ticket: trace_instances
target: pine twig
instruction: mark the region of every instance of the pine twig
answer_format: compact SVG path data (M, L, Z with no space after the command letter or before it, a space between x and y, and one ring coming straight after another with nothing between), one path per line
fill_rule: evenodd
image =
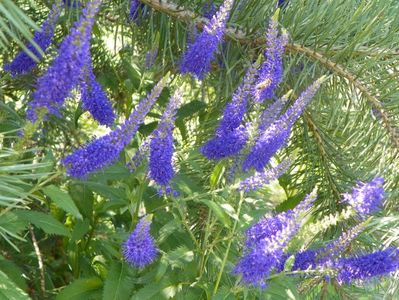
M379 100L370 92L365 84L348 70L342 66L334 62L322 55L322 54L304 46L297 44L288 44L287 47L289 51L300 52L306 55L311 58L315 59L340 76L346 79L358 90L359 90L373 108L378 111L382 121L385 128L388 132L391 138L393 144L398 151L399 148L399 138L397 133L396 126L392 125L389 114L385 110L383 106Z
M338 75L348 80L367 100L372 107L381 115L381 119L385 128L390 136L392 143L397 151L399 148L399 137L396 128L391 122L389 114L386 112L381 103L369 90L365 84L348 70L342 66L332 61L322 54L302 45L294 43L289 43L286 48L287 51L295 53L301 53L321 63L326 67ZM209 20L201 16L190 10L184 9L174 3L160 0L140 0L144 3L156 10L183 21L187 23L192 23L199 28L202 28ZM242 30L238 28L227 27L225 31L227 38L237 41L243 44L260 45L265 44L265 38L263 37L258 38L250 37ZM399 51L390 51L391 54L398 55Z

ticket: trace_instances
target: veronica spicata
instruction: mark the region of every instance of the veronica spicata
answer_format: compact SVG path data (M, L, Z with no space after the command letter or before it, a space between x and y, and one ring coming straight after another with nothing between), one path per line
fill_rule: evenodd
M34 34L33 41L44 53L48 47L49 47L52 41L56 24L63 6L63 2L57 0L50 11L47 19L41 27L41 29ZM24 51L20 51L11 63L5 65L4 68L5 70L10 72L14 76L24 74L29 72L36 66L37 62L30 56ZM31 42L27 47L29 51L33 53L39 61L42 57L42 54Z

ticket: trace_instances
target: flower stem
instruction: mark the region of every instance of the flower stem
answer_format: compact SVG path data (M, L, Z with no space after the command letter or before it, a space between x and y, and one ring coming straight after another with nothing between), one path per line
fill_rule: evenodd
M240 198L237 211L237 218L234 223L233 227L229 240L228 244L222 263L216 282L213 293L215 295L217 292L220 282L223 273L227 260L230 250L233 238L234 235L237 227L241 209L244 198L244 193L240 191Z

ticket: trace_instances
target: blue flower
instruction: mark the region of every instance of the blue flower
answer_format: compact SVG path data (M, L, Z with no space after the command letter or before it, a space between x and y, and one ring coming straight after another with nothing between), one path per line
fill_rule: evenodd
M256 102L263 102L265 99L270 98L274 95L274 92L282 80L283 72L283 64L282 60L285 46L288 42L288 38L286 34L278 35L278 25L276 20L272 19L270 22L269 28L266 37L267 49L265 53L265 61L261 67L257 75L257 79L253 89L253 97Z
M290 160L285 160L277 166L275 168L267 169L259 173L255 173L255 175L251 176L240 182L238 190L247 192L258 189L264 186L274 180L278 179L282 175L288 170L290 166Z
M237 264L234 272L237 274L242 274L242 278L243 282L251 285L264 287L267 277L273 269L281 269L282 262L284 261L284 249L287 244L298 231L302 223L303 214L308 210L316 198L316 192L314 191L305 198L295 209L284 212L271 217L264 218L249 228L246 233L246 237L244 254Z
M251 168L253 168L260 173L266 166L279 149L281 149L287 142L291 132L292 126L312 99L323 81L324 81L324 77L317 80L304 91L301 94L292 106L282 115L264 130L265 124L260 126L255 143L243 163L243 171L247 172Z
M135 21L138 17L138 11L140 7L140 1L138 0L131 0L130 5L129 15L129 19L132 21Z
M71 31L61 44L58 55L53 62L44 75L38 79L36 89L33 95L33 101L30 102L27 116L30 121L37 121L37 109L46 109L46 113L59 116L59 111L63 104L66 97L68 97L72 89L77 86L82 75L83 70L90 58L89 51L92 26L94 22L94 18L98 11L101 4L101 0L92 0L86 6L79 21L74 26Z
M50 45L52 41L56 24L63 6L62 2L58 1L53 5L51 10L47 19L43 24L40 30L34 33L33 40L40 48L44 53ZM4 70L8 71L14 76L24 74L29 72L36 66L37 62L25 52L21 50L17 55L12 62L4 66ZM31 42L27 47L36 57L36 58L41 59L42 55Z
M248 101L250 93L250 89L254 79L255 69L252 65L246 75L242 83L233 94L231 102L227 104L224 110L222 119L216 131L215 136L204 145L201 149L201 153L209 159L217 160L238 154L243 149L247 142L248 138L248 134L246 129L242 124L244 116L247 110Z
M283 252L279 249L272 251L268 251L266 245L260 245L257 247L252 249L243 256L240 260L235 267L233 271L234 274L241 274L242 278L241 279L243 283L248 285L252 285L256 287L266 288L266 281L271 272L276 266L277 262L281 260L283 256Z
M139 268L143 268L153 262L157 256L158 253L158 249L153 238L150 233L150 228L151 222L144 216L139 222L136 227L127 240L123 245L123 254L127 262L128 262L133 266Z
M141 164L142 164L146 157L148 152L149 152L149 146L151 139L151 135L150 135L142 142L134 155L131 160L127 164L127 166L130 172L134 173Z
M202 13L204 17L210 19L214 16L217 11L217 9L216 5L215 5L213 0L210 0L203 5L202 9Z
M150 145L149 168L150 169L149 174L150 178L162 187L168 187L170 180L174 177L174 172L172 162L173 153L174 149L173 136L174 123L176 112L181 103L181 91L177 90L171 99L161 119L157 129L152 134Z
M211 62L214 58L214 54L223 37L226 24L228 18L234 1L232 0L225 0L225 1L218 11L204 27L204 31L198 35L194 43L190 44L182 59L180 67L181 73L191 73L199 79L203 79L206 73L209 72Z
M341 283L350 283L359 280L366 280L378 276L386 275L399 269L399 253L397 248L387 248L387 249L368 254L341 259L335 264L339 271L338 270L337 280Z
M284 123L282 120L277 120L264 131L256 140L254 145L245 159L243 163L243 171L246 172L251 168L254 168L257 172L262 172L263 170L277 151L283 147L286 143L290 135L292 125Z
M353 190L351 194L344 194L344 200L354 208L358 212L360 216L364 217L377 211L381 208L381 204L385 194L383 185L384 183L384 179L380 177L376 177L371 181L367 183L359 183Z
M295 258L292 270L296 271L297 270L302 270L313 269L315 268L317 264L316 260L317 260L318 251L316 250L309 249L295 254Z
M105 136L96 139L69 155L62 160L62 164L67 167L67 175L83 179L87 177L88 174L101 169L111 164L118 159L120 154L135 134L153 105L158 98L167 81L164 77L153 89L151 93L139 103L124 124L118 127Z
M82 103L83 103L83 109L90 112L91 114L100 124L110 126L114 123L116 116L113 110L112 105L107 96L105 92L101 86L97 81L93 72L93 68L91 63L88 63L84 71L82 82L80 86Z

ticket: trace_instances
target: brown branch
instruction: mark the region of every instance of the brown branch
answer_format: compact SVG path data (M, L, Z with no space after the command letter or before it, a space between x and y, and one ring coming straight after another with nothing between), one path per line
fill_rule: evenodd
M31 225L30 227L29 225L29 229L32 239L32 241L34 248L36 256L37 256L39 269L40 273L40 284L42 295L44 298L45 296L46 291L45 286L45 276L43 260L38 243L33 230Z
M367 100L372 107L377 110L381 118L383 124L385 128L388 132L391 138L393 145L399 150L399 139L395 125L391 124L390 117L383 107L380 101L368 90L367 86L363 83L354 75L350 71L346 69L342 66L332 61L325 57L321 54L309 48L296 44L291 44L287 46L289 51L300 52L318 61L338 75L348 80Z
M399 149L399 137L395 125L391 124L390 116L385 110L380 102L369 90L365 84L348 70L342 66L332 61L324 55L309 48L295 43L289 43L286 48L287 52L297 53L301 53L319 62L338 75L348 80L367 100L372 107L378 111L384 126L390 135L392 142L396 149ZM183 8L173 3L159 0L142 0L140 1L156 10L188 23L194 23L198 28L202 28L208 19L198 15L194 12ZM263 45L265 42L265 38L261 37L257 38L246 35L244 31L238 28L228 27L225 32L228 39L237 41L242 44L259 45ZM399 51L389 51L395 55L399 55ZM384 51L385 54L389 52Z

